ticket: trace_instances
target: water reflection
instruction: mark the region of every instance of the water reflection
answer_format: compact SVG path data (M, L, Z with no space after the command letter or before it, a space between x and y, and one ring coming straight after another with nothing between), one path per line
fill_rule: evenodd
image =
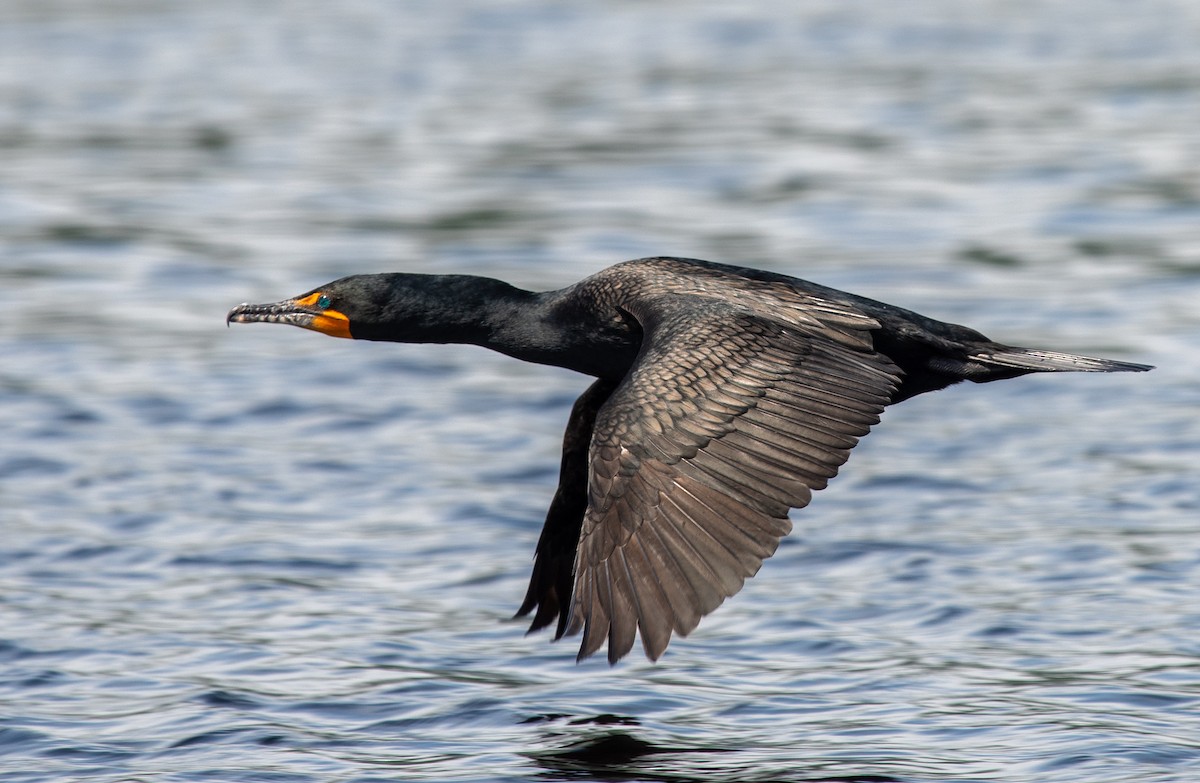
M572 740L555 749L526 754L544 770L537 777L548 780L651 781L658 783L681 783L685 781L714 781L718 783L781 783L785 781L820 783L899 783L900 778L872 773L838 773L817 762L807 770L759 769L760 763L746 763L747 752L713 747L691 748L657 745L628 732L612 731ZM837 766L844 768L856 766L851 761Z
M575 780L637 780L674 781L689 779L690 775L680 771L688 766L679 758L692 753L712 753L721 751L709 749L692 750L680 748L659 747L626 732L611 732L573 741L556 750L526 754L545 770L544 778ZM651 757L669 755L676 757L667 762L651 761ZM721 780L720 776L706 777L706 779Z

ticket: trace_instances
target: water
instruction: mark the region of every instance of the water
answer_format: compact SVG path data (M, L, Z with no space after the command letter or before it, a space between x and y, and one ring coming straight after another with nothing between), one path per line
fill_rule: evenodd
M1200 307L1200 15L1190 2L1002 2L547 2L154 3L149 0L7 1L0 12L0 429L0 770L7 782L484 780L1193 781L1200 772ZM356 344L283 328L223 326L229 305L290 296L348 272L395 270L489 274L532 288L560 287L615 261L659 252L738 262L803 276L974 326L1007 341L1158 364L1151 375L1041 377L941 392L893 408L754 581L653 666L632 656L613 669L506 621L522 597L536 535L555 482L561 425L586 379L469 348Z

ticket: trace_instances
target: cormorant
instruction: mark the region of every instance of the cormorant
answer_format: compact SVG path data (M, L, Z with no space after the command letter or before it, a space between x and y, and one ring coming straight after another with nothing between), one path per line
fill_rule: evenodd
M776 273L681 258L657 257L619 263L562 290L534 293L494 279L456 275L380 274L348 276L281 303L235 306L226 321L286 323L340 337L407 343L459 343L483 346L526 361L568 368L597 378L572 407L564 439L560 478L538 543L530 585L517 617L535 611L530 632L557 622L555 639L583 631L579 660L607 644L610 663L629 653L638 632L648 658L660 657L674 632L684 636L756 572L791 528L788 511L808 504L812 491L824 488L887 405L965 380L985 382L1036 372L1146 371L1150 366L997 344L970 328L938 321L907 310Z

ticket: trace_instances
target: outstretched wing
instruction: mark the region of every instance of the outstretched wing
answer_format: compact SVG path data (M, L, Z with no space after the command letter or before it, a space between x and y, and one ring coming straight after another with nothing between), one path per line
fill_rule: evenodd
M617 382L599 378L575 401L565 430L558 487L552 500L537 544L534 564L525 598L515 617L522 617L536 609L528 634L557 621L555 639L561 638L566 630L569 615L566 610L573 590L574 565L583 518L586 513L589 453L595 420L599 410L617 386Z
M629 653L638 632L648 658L658 659L674 632L685 635L753 575L791 528L788 509L807 505L812 491L823 488L891 399L901 373L888 358L874 351L866 323L827 322L785 323L742 308L696 297L668 295L642 301L629 309L644 327L640 358L598 412L591 440L587 507L579 537L567 633L584 632L579 659L591 655L607 641L610 663Z

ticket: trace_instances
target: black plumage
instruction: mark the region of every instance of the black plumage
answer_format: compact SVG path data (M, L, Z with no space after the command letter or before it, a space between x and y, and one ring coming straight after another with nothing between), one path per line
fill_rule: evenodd
M560 479L538 543L533 573L519 615L534 614L530 631L557 623L555 638L582 632L580 659L607 645L610 663L628 653L639 634L647 657L658 659L674 632L684 636L755 573L791 528L788 511L808 504L812 491L824 488L888 404L965 380L985 382L1036 372L1147 371L1148 366L998 344L969 328L934 320L897 307L769 272L676 258L647 258L615 265L565 289L536 294L480 277L400 274L345 277L294 299L267 305L240 305L229 312L229 322L286 322L337 336L383 341L480 344L523 360L569 368L598 378L576 402L566 428Z

